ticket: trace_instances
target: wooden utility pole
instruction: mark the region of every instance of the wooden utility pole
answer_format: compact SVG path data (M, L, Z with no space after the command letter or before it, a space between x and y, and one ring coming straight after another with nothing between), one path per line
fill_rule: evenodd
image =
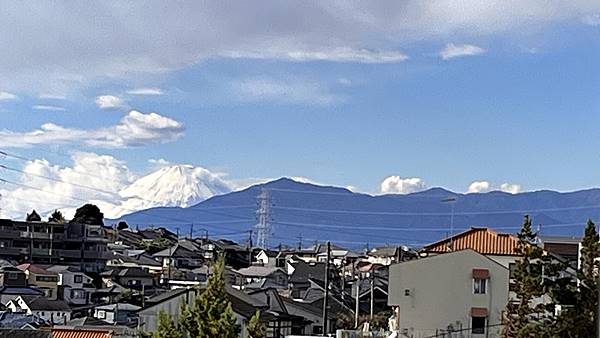
M330 264L331 246L329 240L327 243L327 252L325 268L325 284L324 289L323 312L323 318L322 316L323 329L322 336L326 336L329 332L328 319L328 309L329 287L329 272Z

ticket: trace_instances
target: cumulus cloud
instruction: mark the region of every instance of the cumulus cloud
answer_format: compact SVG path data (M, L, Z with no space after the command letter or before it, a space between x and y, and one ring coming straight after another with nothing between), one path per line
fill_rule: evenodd
M63 111L67 110L63 107L50 105L34 105L32 108L36 110L55 111Z
M443 50L441 50L439 54L442 59L446 60L454 58L468 56L472 56L482 54L486 52L486 50L480 47L473 45L466 44L458 45L452 43L448 43Z
M425 190L427 186L424 181L420 178L416 177L410 178L403 178L399 176L389 176L382 181L380 185L380 192L384 194L405 194L412 193L420 191Z
M332 93L329 88L315 81L308 81L296 79L288 80L281 80L262 77L264 78L256 78L246 79L236 82L232 86L232 90L238 99L246 101L267 101L279 103L302 104L327 105L335 104L343 101L343 98Z
M96 97L95 102L98 107L102 109L106 109L123 108L127 106L125 101L119 97L112 95L101 95Z
M96 78L140 79L140 75L163 73L182 68L209 58L238 57L273 58L294 61L324 60L334 62L360 62L365 63L398 62L407 58L397 47L417 41L446 39L453 35L461 40L503 34L530 34L555 24L580 20L584 16L600 12L600 3L596 0L561 1L531 0L484 1L472 0L354 2L350 1L307 1L293 3L269 0L256 3L240 3L236 1L188 2L177 4L155 2L151 5L139 2L104 1L91 3L73 2L59 6L49 2L35 3L14 2L5 5L0 13L0 31L10 33L0 36L0 46L11 46L11 53L0 53L0 88L15 92L19 90L41 92L52 89L58 91L84 86Z
M72 166L62 167L51 163L43 159L28 161L22 169L23 173L17 180L18 185L5 184L0 192L3 196L2 217L24 218L26 212L33 208L43 215L48 214L55 209L61 209L67 211L67 217L72 217L72 210L88 201L103 201L103 205L118 203L120 198L117 192L136 178L127 167L125 163L111 156L85 152L79 152L72 155Z
M480 193L489 192L491 189L491 183L487 181L473 181L469 186L467 190L467 193Z
M0 101L14 100L17 99L17 96L14 94L8 92L0 91Z
M43 144L61 144L74 143L105 148L123 148L141 146L149 144L171 142L183 136L184 128L182 123L167 117L154 113L145 114L137 111L130 111L116 125L95 129L83 129L69 128L51 123L45 123L38 129L28 132L0 131L0 146L5 147L23 148Z
M135 89L129 90L128 89L127 94L136 95L162 95L165 93L159 88L137 88Z
M522 190L521 185L512 183L504 183L500 185L500 190L507 193L516 194L521 192Z
M151 166L152 168L157 169L165 167L171 166L173 163L163 158L158 158L160 159L149 159L148 162Z

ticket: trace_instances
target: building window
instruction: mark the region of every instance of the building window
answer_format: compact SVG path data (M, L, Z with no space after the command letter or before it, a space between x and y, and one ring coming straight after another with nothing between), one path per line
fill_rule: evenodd
M83 281L83 276L81 275L75 275L74 278L74 282L77 283L82 283Z
M472 281L474 281L473 285L474 289L474 294L486 294L487 280L488 279L480 279L476 278Z
M513 277L516 266L516 263L509 263L509 278L512 279Z
M485 333L486 321L486 317L472 317L472 326L471 324L472 330L472 334L483 334Z
M105 319L106 317L106 312L103 310L98 310L97 313L98 318L101 319Z

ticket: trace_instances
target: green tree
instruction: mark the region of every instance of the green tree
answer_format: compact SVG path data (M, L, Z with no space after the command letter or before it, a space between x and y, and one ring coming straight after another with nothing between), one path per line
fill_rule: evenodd
M578 329L583 331L588 337L594 337L598 319L596 314L598 306L598 272L600 268L600 263L597 258L600 258L600 238L595 225L591 220L588 220L581 246L580 268L578 273L579 285L579 294L577 298L576 310L574 312L579 318L575 321L578 325Z
M151 338L182 338L182 332L178 328L176 324L173 320L172 317L162 310L159 313L159 314L157 331L152 334Z
M27 214L26 217L26 221L30 222L41 221L41 218L39 214L34 210L32 210L32 212Z
M193 306L183 306L181 325L187 332L190 338L234 338L238 337L239 329L225 286L224 269L224 257L220 256L213 266L213 273L209 278L206 288L200 290L199 294L195 300Z
M149 253L152 254L165 249L174 244L169 240L165 238L156 238L158 239L150 240L144 240L139 242L136 247L141 250L144 250Z
M533 305L531 301L545 294L543 272L545 263L543 259L544 251L536 243L536 233L532 230L530 217L526 214L522 228L518 234L518 243L515 252L519 257L515 263L514 271L512 276L511 289L514 293L514 298L510 299L505 312L504 325L502 336L506 338L522 338L535 336L542 326L539 320L540 316L545 312L545 304Z
M71 223L87 224L92 225L104 225L103 220L103 214L97 206L92 204L86 204L81 207L77 209L74 217L71 221Z
M258 309L253 316L252 316L248 322L247 326L248 336L250 338L263 338L265 337L265 333L264 326L260 321L260 312Z
M66 223L66 221L64 217L60 211L56 210L51 214L51 215L48 220L48 222L59 223Z
M117 230L124 230L129 228L128 223L124 221L120 221L117 226Z

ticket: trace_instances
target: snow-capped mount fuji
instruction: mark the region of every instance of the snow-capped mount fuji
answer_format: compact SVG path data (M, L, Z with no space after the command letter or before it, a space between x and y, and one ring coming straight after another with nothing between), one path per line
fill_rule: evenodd
M206 169L189 165L174 165L161 169L142 177L121 191L120 194L125 200L139 199L153 206L172 206L187 207L196 204L213 196L230 192L232 190L229 184L216 175Z
M108 203L101 201L94 201L103 211L107 217L112 218L136 211L157 207L188 207L194 205L214 196L228 193L232 191L232 186L218 175L204 168L182 164L164 167L140 178L124 188L119 192L120 200L116 203Z

